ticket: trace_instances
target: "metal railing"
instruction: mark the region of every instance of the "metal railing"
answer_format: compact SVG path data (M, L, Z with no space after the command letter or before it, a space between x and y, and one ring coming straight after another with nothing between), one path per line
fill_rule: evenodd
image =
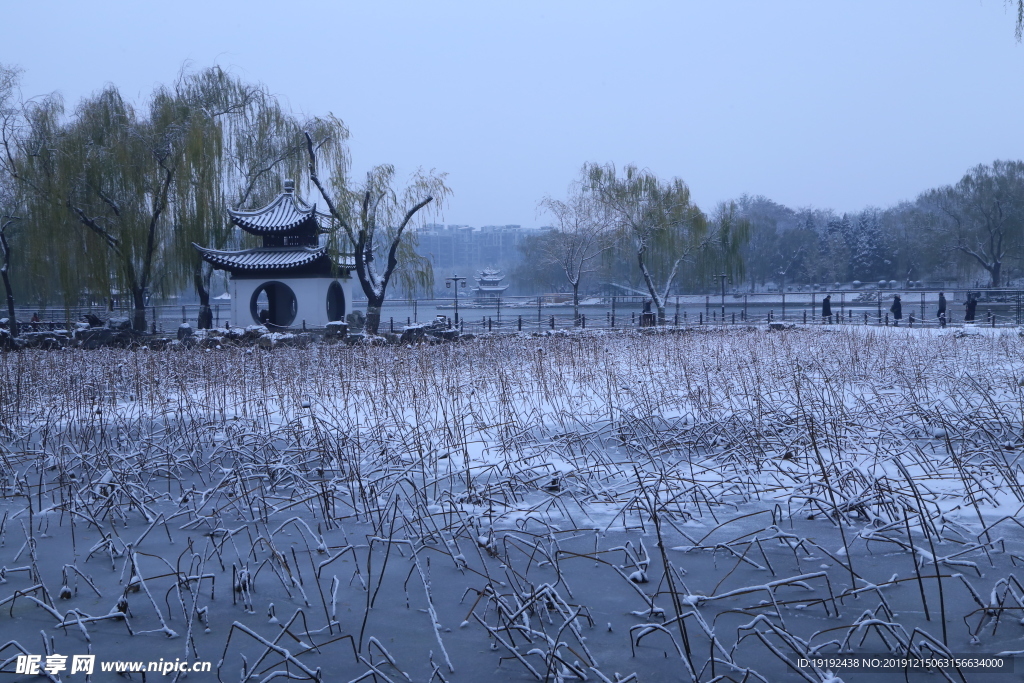
M460 329L467 332L496 331L530 331L575 328L629 328L652 324L673 326L759 324L765 323L891 325L897 323L889 309L894 296L901 296L903 317L899 326L936 327L940 325L937 312L938 290L844 290L806 292L730 293L724 295L670 295L661 321L644 316L645 296L581 297L580 316L575 318L571 302L563 295L508 297L489 302L460 299L457 312L454 298L432 299L395 299L384 302L379 330L401 332L406 325L431 322L440 314L455 323L456 312ZM1011 289L989 290L946 290L948 326L964 323L964 302L969 291L979 296L974 324L993 326L1011 326L1024 324L1024 290ZM26 331L67 329L91 315L105 320L111 317L132 318L130 307L83 306L67 309L16 308L19 325ZM158 332L173 332L183 321L196 325L200 307L196 303L147 306L147 327ZM212 303L213 327L253 325L253 320L230 321L230 302ZM823 297L831 295L831 319L821 318ZM351 302L354 310L366 311L366 300ZM289 329L300 330L307 328L305 321L296 320ZM31 322L34 313L40 320Z

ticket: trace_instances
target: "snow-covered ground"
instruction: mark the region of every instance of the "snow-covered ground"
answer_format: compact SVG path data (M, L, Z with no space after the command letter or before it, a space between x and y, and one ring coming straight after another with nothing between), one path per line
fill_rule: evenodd
M822 667L799 666L799 659L838 653L985 656L1024 649L1024 587L1015 576L1024 560L1024 480L1018 459L1024 444L1024 345L1016 330L938 330L820 326L785 331L704 329L672 334L599 333L483 337L460 344L149 352L113 350L0 354L0 472L0 638L2 671L13 672L18 654L95 654L99 660L211 660L213 672L188 674L191 680L630 680L837 680ZM834 671L842 680L904 680L904 671ZM975 680L948 667L938 674L910 673L910 680ZM983 681L1020 680L1020 674L987 674ZM120 679L96 672L92 681Z

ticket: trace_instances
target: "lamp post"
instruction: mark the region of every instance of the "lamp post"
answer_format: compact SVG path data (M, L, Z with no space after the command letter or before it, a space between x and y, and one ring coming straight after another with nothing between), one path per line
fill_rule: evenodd
M785 286L785 282L786 270L780 269L779 268L778 273L781 277L782 306L782 320L785 321L785 292L786 294Z
M459 324L458 301L458 286L465 287L465 281L469 278L457 276L453 276L451 277L445 278L447 288L451 288L454 281L455 285L455 296L454 303L455 307L454 322L457 329Z
M731 278L725 273L712 276L720 279L721 295L721 311L722 321L724 324L726 315L725 308L725 282L728 277L731 285L732 283Z

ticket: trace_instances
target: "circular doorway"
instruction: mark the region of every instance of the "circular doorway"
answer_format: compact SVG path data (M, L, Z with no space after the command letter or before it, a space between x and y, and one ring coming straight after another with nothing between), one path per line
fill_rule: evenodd
M333 281L328 288L326 299L327 322L344 320L345 312L345 299L343 290L339 282Z
M272 281L261 285L254 291L250 301L250 312L253 319L257 324L279 327L288 327L294 320L297 313L297 300L292 289L282 282Z

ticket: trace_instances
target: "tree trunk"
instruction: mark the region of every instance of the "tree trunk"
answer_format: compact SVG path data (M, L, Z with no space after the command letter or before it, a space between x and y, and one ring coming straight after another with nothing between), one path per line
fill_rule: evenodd
M3 232L0 232L0 247L2 247L3 264L0 267L0 273L5 288L9 323L9 329L12 337L18 336L19 331L15 313L15 301L9 275L10 252L6 237Z
M9 329L12 337L18 336L19 332L18 325L15 314L15 302L9 278L6 260L1 270L3 282L5 288L7 304L9 324Z
M213 315L210 305L210 297L209 290L204 280L202 263L198 263L195 267L193 272L195 288L200 301L200 306L197 323L197 329L212 329Z
M1001 261L995 261L989 269L993 288L997 288L1001 286Z
M132 287L132 293L133 303L134 305L132 327L136 333L146 333L146 315L144 291L143 287Z
M383 296L379 299L375 297L374 299L368 299L366 320L364 327L364 332L371 335L376 335L378 332L381 314L381 308L383 301Z
M574 282L576 283L572 283L573 289L574 322L574 326L580 326L579 298L578 293L578 282Z

